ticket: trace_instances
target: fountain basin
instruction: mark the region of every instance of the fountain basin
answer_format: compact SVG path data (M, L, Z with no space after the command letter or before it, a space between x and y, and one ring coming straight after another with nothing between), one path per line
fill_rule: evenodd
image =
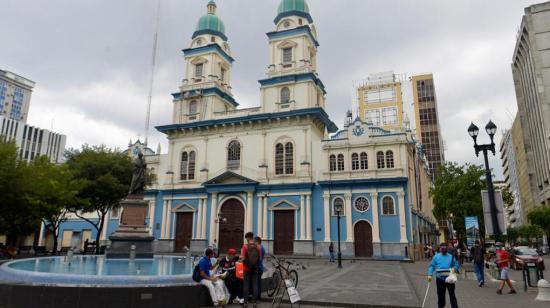
M108 259L103 256L74 256L70 262L64 257L48 257L18 260L5 263L0 268L0 280L4 283L10 283L38 285L75 286L89 286L93 287L108 286L161 286L194 285L191 276L193 268L192 262L184 257L170 256L156 256L151 259Z

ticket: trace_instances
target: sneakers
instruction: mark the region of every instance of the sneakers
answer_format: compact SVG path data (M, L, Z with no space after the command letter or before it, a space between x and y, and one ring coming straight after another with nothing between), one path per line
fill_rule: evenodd
M497 294L502 295L502 290L497 290L496 292Z
M517 292L516 293L515 289L511 289L508 293L509 294L516 294Z

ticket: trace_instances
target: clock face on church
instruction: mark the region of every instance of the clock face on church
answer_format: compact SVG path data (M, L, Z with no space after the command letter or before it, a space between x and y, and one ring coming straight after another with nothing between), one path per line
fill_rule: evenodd
M355 136L360 136L364 134L364 128L360 126L355 126L357 127L354 127L352 131Z

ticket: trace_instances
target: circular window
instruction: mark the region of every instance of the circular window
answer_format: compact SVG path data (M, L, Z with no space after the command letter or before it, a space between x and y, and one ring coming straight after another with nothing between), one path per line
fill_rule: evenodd
M202 40L200 39L198 39L196 43L198 44L196 45L200 45L198 46L202 45Z
M285 21L287 22L284 22L284 27L287 28L290 26L290 22L289 21Z
M364 212L368 210L369 206L369 200L363 197L360 197L355 200L355 209L360 212Z

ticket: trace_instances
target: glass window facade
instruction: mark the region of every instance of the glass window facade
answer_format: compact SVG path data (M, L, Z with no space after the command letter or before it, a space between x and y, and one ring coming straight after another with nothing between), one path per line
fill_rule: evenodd
M5 105L5 100L7 93L7 84L5 81L1 80L0 81L0 112L1 114L3 110Z
M22 109L23 105L24 93L23 89L19 88L20 87L15 87L10 115L9 117L15 120L20 120L21 118Z
M372 123L374 126L378 126L381 124L380 115L380 110L378 109L372 109L370 110L366 110L366 117L367 121Z
M384 125L394 125L398 123L397 114L397 108L395 107L387 107L382 109L382 121Z

